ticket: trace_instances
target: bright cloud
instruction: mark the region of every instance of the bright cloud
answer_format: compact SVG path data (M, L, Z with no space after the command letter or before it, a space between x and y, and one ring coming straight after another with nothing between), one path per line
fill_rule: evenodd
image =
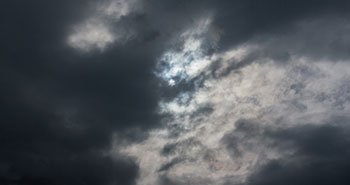
M138 181L139 185L148 185L159 184L166 179L182 184L224 184L228 182L244 182L248 176L252 174L257 167L272 159L277 159L284 155L278 151L267 147L268 142L252 136L247 137L236 131L236 123L242 120L251 120L259 126L265 125L278 128L286 128L310 121L327 119L331 114L346 114L350 109L349 76L350 63L344 62L313 61L309 58L295 55L291 57L290 61L281 65L280 62L262 55L249 61L248 60L251 55L259 52L263 45L246 43L223 53L218 53L208 56L202 48L204 41L193 35L202 34L195 31L196 34L184 34L184 41L181 50L169 50L161 57L161 63L167 63L157 75L170 85L174 85L181 80L187 81L197 76L201 73L205 74L206 78L202 87L198 87L194 92L183 92L170 102L160 102L161 113L170 114L173 119L165 121L163 128L153 130L147 140L118 150L120 152L135 157L139 162L141 173ZM240 153L239 157L234 157L232 153L224 143L225 138L229 137L232 132L236 138L246 138L234 148ZM220 65L213 73L220 78L212 76L209 65L217 61ZM200 31L208 26L202 22ZM236 65L241 65L236 69L228 70Z
M180 35L180 39L176 40L178 42L182 42L180 50L176 49L171 49L163 54L160 59L158 70L156 73L159 77L167 82L171 86L172 86L183 80L189 80L196 76L206 68L211 62L210 56L206 54L206 49L213 46L208 46L208 43L206 43L205 37L208 32L210 27L211 17L207 17L199 21L193 28L191 28Z
M98 20L90 20L85 23L76 27L73 34L69 36L68 41L69 45L76 49L87 52L88 51L97 49L100 50L104 50L107 46L115 41L116 37L110 30L107 25L102 22Z
M96 10L90 18L82 23L74 26L72 33L68 37L68 44L72 47L81 51L86 52L97 50L103 51L105 49L110 45L116 42L123 43L133 34L130 31L126 32L123 27L116 28L112 25L117 25L124 15L126 16L133 12L137 10L138 5L136 0L129 1L123 0L114 0L108 1L98 4Z

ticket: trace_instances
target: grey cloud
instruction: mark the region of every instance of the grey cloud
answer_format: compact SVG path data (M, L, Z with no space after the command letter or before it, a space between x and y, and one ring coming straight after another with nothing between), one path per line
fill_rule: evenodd
M186 159L176 158L174 159L168 163L165 164L161 166L159 170L158 171L160 172L169 170L169 169L178 163L180 163L184 161Z
M250 150L255 150L264 144L264 150L277 151L283 155L276 158L261 157L259 164L252 169L252 173L244 183L238 183L247 185L278 184L345 184L349 183L349 179L346 173L350 166L350 162L348 158L349 152L348 148L350 135L349 124L349 118L341 116L334 116L320 124L301 123L300 125L294 126L287 128L270 125L265 126L257 125L254 121L246 120L241 120L236 123L236 130L226 136L223 140L227 147L232 153L233 157L240 158L242 149L246 152ZM227 184L238 184L231 182L227 182ZM265 152L258 152L262 155Z
M326 14L345 16L347 12L345 7L349 5L347 1L342 0L336 1L330 1L326 0L316 1L312 0L308 1L279 1L275 0L263 1L250 0L246 1L229 1L223 0L219 3L215 3L218 13L214 24L223 29L225 33L222 40L224 46L229 47L236 42L243 42L251 37L265 33L271 33L277 36L288 31L295 22L308 18L315 17Z
M202 143L194 138L190 138L188 139L174 143L169 144L165 145L161 153L161 154L166 156L173 155L177 153L185 154L191 150L193 148L197 148L197 147L201 148L203 147Z
M213 183L209 179L203 178L198 178L184 177L176 179L166 178L168 177L162 177L159 183L161 185L181 185L198 184L209 185Z
M269 133L270 137L275 140L278 144L284 146L280 148L291 148L295 150L292 154L280 159L269 162L251 176L246 184L252 185L269 184L320 184L324 185L333 184L347 184L350 180L346 172L347 172L350 166L350 162L348 157L349 153L348 147L350 134L349 129L349 119L345 117L336 117L328 121L328 124L319 126L304 125L276 131Z
M257 43L262 43L262 54L266 56L282 62L290 60L294 56L303 56L311 58L315 60L327 60L336 61L347 60L349 57L348 52L350 48L348 42L349 38L348 34L349 28L348 18L340 16L321 16L314 18L310 18L303 20L294 23L292 28L284 33L279 35L267 34L257 37ZM279 57L281 56L287 56L285 57Z
M23 185L40 184L44 185L79 184L101 185L106 184L134 184L139 171L136 163L132 159L118 154L114 156L108 155L112 142L112 136L116 133L120 132L124 134L123 140L136 140L137 137L122 132L135 127L146 129L155 126L158 122L158 117L154 111L157 105L156 92L148 88L154 83L151 71L153 62L152 51L138 48L132 44L123 48L116 46L103 53L96 52L81 54L68 47L65 42L70 26L88 17L91 10L87 1L70 1L50 2L41 0L30 2L7 1L1 2L2 30L0 84L3 89L0 94L0 108L1 112L0 121L1 148L0 161L1 170L0 183L6 185Z
M242 59L238 60L232 59L232 64L221 72L216 71L227 61L218 60L213 62L211 69L213 77L218 78L225 76L234 71L238 71L242 68L253 63L263 63L269 61L273 61L277 64L283 65L287 62L293 63L294 59L299 57L303 57L311 62L332 62L347 61L349 58L348 52L350 47L347 40L349 39L349 24L347 16L332 16L322 15L324 16L301 19L290 24L290 28L287 30L278 34L274 32L263 32L254 36L250 37L244 41L244 44L258 46L255 50Z
M229 83L230 87L218 87L211 97L188 116L159 115L159 101L172 101L182 93L187 93L189 97L181 105L189 105L195 94L206 88L206 82L219 84L226 78L231 78L232 71L238 71L254 64L264 64L268 58L274 61L273 65L284 66L293 62L293 57L305 57L313 61L327 61L349 60L349 42L348 8L350 4L347 0L289 1L269 0L265 1L251 0L161 0L137 1L138 10L118 17L97 16L112 34L128 35L119 42L110 43L111 38L103 41L100 51L92 50L82 53L69 46L67 39L75 26L93 17L95 5L109 1L50 1L40 0L24 2L5 0L1 3L0 85L3 89L0 93L0 146L2 150L0 157L0 183L6 185L45 185L78 184L99 185L120 184L125 185L134 184L142 174L137 161L120 153L109 155L113 143L115 148L131 146L135 143L142 143L152 136L150 129L162 128L169 122L178 121L167 128L170 134L156 152L159 158L172 157L179 153L180 158L159 162L158 173L166 173L180 163L189 161L197 156L206 156L209 150L196 132L192 139L180 138L203 125L202 131L212 134L228 131L218 125L205 131L204 126L229 119L231 111L238 106L261 107L264 96L249 95L225 100L236 85ZM262 120L241 118L236 124L236 131L226 134L220 141L221 135L215 136L228 151L232 159L240 161L245 151L262 152L274 147L284 154L282 145L289 145L295 151L290 158L279 158L264 165L269 156L263 157L258 170L250 177L248 184L259 185L268 182L272 185L295 179L301 184L320 182L324 184L331 182L349 183L345 175L348 165L346 145L348 145L347 119L332 119L329 126L294 126L288 129L272 130L261 125ZM165 51L183 49L180 45L185 41L178 36L194 25L201 17L209 15L213 18L207 32L200 35L206 44L202 49L209 56L225 52L242 44L254 44L259 47L241 60L233 61L230 66L225 67L226 60L213 61L211 68L203 71L191 79L170 87L153 75L160 58ZM309 111L316 107L304 102L308 97L320 107L333 108L328 113L346 111L350 99L348 81L335 79L339 83L325 90L313 90L308 80L318 78L318 72L308 67L295 68L293 75L286 74L289 81L278 81L280 86L276 91L286 90L280 94L273 94L275 99L289 93L294 94L274 107L265 107L264 111L273 114L285 111L283 115L290 113L288 108L292 107L298 112ZM159 184L216 184L210 179L192 176L181 179L161 178ZM231 170L228 165L203 159L205 164L217 169ZM211 101L221 88L228 91L215 106ZM218 104L223 104L224 113L217 114ZM187 128L181 123L189 120L195 122ZM320 179L307 176L311 170ZM197 147L196 151L189 158L188 152ZM345 122L334 126L333 122ZM219 155L221 161L227 160ZM320 145L318 141L328 145Z

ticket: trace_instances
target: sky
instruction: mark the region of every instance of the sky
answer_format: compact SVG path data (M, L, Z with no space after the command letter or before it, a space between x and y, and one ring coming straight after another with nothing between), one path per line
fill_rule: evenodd
M25 1L1 0L0 8L0 185L341 185L350 184L350 81L350 1L344 0L70 0L39 0Z

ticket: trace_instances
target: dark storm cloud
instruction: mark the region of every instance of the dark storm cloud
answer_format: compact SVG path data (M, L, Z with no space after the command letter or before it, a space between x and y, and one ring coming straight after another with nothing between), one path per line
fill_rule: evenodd
M157 0L152 0L148 1L140 1L143 7L142 11L135 13L135 17L138 17L137 29L141 35L148 31L148 36L144 35L145 39L160 39L160 42L167 42L169 38L176 36L187 28L191 26L201 17L207 15L213 15L213 21L211 27L211 32L220 33L220 40L215 50L224 51L237 45L249 41L253 41L258 43L267 41L268 50L264 50L258 55L270 55L275 58L283 60L288 59L291 54L299 53L327 57L347 58L349 48L348 41L349 20L348 7L350 2L345 0L336 0L332 1L328 0L311 0L305 1L301 0L293 1L289 0L285 1L273 0L262 1L256 0L221 0L217 1L211 0L191 0L187 1L181 0L167 0L163 1ZM214 51L208 50L209 53Z
M157 0L152 0L145 3L145 16L150 18L152 27L159 29L160 33L164 33L168 34L174 30L183 29L183 25L191 25L199 16L207 14L210 12L214 12L214 19L212 27L221 32L223 36L218 47L223 50L231 47L238 43L248 40L255 36L262 34L267 34L278 35L295 32L293 27L296 22L307 19L317 18L325 16L348 17L348 7L350 4L347 0L310 0L306 1L300 0L293 1L289 0L284 1L274 0L261 1L257 0L206 0L202 1L196 0L191 0L187 1L183 0L167 0L163 1ZM313 32L324 31L318 29ZM325 26L323 29L328 30Z
M324 0L319 1L313 0L305 1L301 0L293 1L286 1L270 0L264 1L252 0L244 1L238 0L234 1L224 0L213 2L217 12L214 24L223 30L223 41L224 47L231 47L231 44L244 41L257 34L266 33L281 34L288 32L288 28L296 21L306 19L304 18L316 17L322 15L342 15L347 13L347 7L350 3L345 0L338 0L334 1Z
M232 156L238 159L241 155L241 150L255 150L259 146L264 145L264 148L271 151L276 150L285 154L283 157L271 160L267 159L263 159L255 170L247 180L246 185L263 185L268 184L272 185L291 184L301 184L299 185L314 184L326 185L335 184L348 184L350 180L347 173L350 167L349 151L350 135L349 118L345 117L334 117L321 124L302 124L286 128L278 128L278 125L274 126L258 126L255 121L247 120L241 120L236 123L237 130L231 134L226 135L223 141L226 145L229 151L232 151Z
M326 185L335 184L346 184L350 183L350 179L347 172L350 168L350 162L349 157L350 151L348 147L350 143L349 119L343 119L335 119L330 121L329 125L321 126L301 126L284 130L273 134L273 138L279 141L281 145L287 145L283 147L290 147L296 150L294 154L283 159L270 162L266 165L250 178L248 184L253 185L272 184L270 185L281 184L301 184L299 185L314 184Z
M89 1L34 1L30 2L5 1L1 3L1 61L0 68L1 74L0 83L1 89L0 144L1 148L0 159L0 184L21 185L40 184L44 185L57 184L89 184L93 185L114 184L133 184L138 174L138 166L132 160L122 156L111 157L105 154L109 150L113 133L119 132L126 139L132 140L141 136L124 133L123 131L133 127L150 128L157 124L158 119L154 112L157 104L157 93L154 89L154 82L151 70L154 60L151 47L138 44L147 42L141 39L122 47L114 46L105 52L94 52L86 54L82 54L68 47L66 43L66 38L71 26L85 19L93 10Z
M320 15L319 17L313 18L308 18L294 23L290 29L282 34L275 35L270 33L264 33L251 39L251 42L259 44L260 48L254 54L261 58L270 58L277 62L284 62L293 60L293 56L302 57L307 57L315 61L338 61L347 60L349 57L350 44L349 46L349 17L345 16L339 16L333 15L329 16ZM240 62L244 64L248 62Z

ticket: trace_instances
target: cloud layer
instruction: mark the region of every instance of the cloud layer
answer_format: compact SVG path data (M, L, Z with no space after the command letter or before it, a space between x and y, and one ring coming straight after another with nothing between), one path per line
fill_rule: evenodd
M348 146L349 142L350 81L349 34L350 25L348 12L349 2L345 0L292 1L224 0L141 0L63 1L51 2L40 0L29 2L5 1L1 2L1 41L0 84L3 89L0 93L0 185L68 185L72 184L101 185L156 185L214 184L218 185L349 184L350 180L346 174L350 167Z

